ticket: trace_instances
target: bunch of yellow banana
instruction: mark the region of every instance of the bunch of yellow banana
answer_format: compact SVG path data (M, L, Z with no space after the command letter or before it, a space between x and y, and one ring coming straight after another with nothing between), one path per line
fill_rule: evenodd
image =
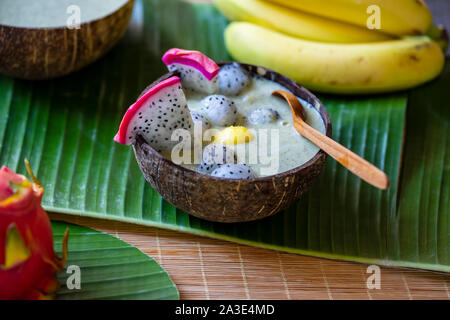
M226 17L233 21L225 30L225 40L228 51L237 61L265 66L288 76L305 86L318 91L342 94L361 94L393 91L414 87L435 78L442 71L445 60L444 55L439 44L424 34L428 32L440 35L438 31L432 24L432 16L424 2L420 0L227 0L214 0L215 4Z

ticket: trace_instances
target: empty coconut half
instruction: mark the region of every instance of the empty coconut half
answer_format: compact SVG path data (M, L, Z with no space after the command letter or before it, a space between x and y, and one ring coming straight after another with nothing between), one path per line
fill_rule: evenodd
M134 0L114 0L102 1L80 0L42 0L38 1L20 0L0 1L0 72L10 76L27 79L46 79L65 75L80 69L103 55L114 46L125 33L131 17Z

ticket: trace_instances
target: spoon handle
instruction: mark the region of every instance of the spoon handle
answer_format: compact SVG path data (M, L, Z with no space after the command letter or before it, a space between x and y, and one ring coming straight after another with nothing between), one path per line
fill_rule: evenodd
M303 121L295 121L294 125L297 131L303 136L312 142L320 148L353 173L368 183L376 187L384 190L388 188L389 184L389 179L385 173L373 165L356 154L330 138L324 135L307 124Z
M305 114L303 106L299 100L291 93L283 90L276 90L271 94L286 100L292 110L295 129L303 136L320 148L353 173L368 183L376 187L384 190L388 188L389 184L389 179L385 173L370 163L330 138L311 127L304 121L305 117Z

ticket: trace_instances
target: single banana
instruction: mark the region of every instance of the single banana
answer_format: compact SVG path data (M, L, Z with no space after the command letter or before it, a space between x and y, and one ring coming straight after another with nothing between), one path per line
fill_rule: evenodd
M432 23L432 16L428 8L423 0L268 0L271 2L307 12L330 18L355 24L363 27L367 27L367 23L371 16L376 13L379 7L380 19L380 31L394 35L400 36L425 34Z
M272 69L289 77L308 88L323 92L342 94L363 94L395 91L410 88L426 82L436 77L442 71L444 64L444 56L439 45L425 36L404 38L405 39L363 44L334 44L315 42L291 37L251 23L241 22L232 22L225 31L225 44L232 57L241 62L258 65Z
M293 36L316 41L342 43L352 43L382 41L392 39L392 37L382 33L357 26L306 13L280 6L260 0L213 0L216 7L229 19L233 21L241 21L252 22L284 33Z

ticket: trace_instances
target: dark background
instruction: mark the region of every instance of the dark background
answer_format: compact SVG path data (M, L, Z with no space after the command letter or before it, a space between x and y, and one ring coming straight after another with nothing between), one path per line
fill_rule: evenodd
M426 2L429 6L429 7L433 14L434 19L434 23L437 25L441 25L439 24L445 25L446 29L450 32L450 0L426 0ZM450 50L447 50L447 56L449 56L450 54Z

